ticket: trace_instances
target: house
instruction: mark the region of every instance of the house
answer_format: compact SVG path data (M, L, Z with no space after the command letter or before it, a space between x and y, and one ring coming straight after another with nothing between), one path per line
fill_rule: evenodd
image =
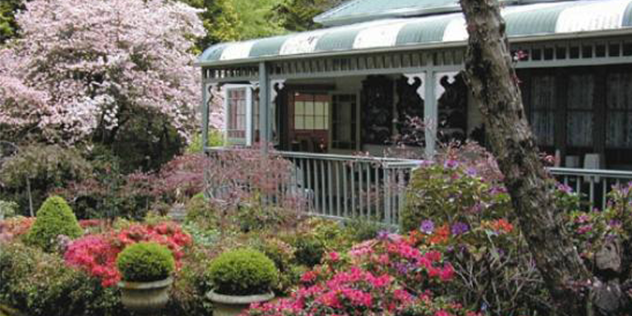
M402 202L400 197L393 198L376 186L389 178L402 177L395 182L406 181L402 171L411 166L411 161L374 158L383 164L377 169L367 162L359 169L350 169L343 161L360 159L353 153L366 152L373 157L381 157L395 136L408 133L407 117L424 117L425 123L423 151L430 156L436 151L436 141L471 138L483 140L481 113L466 88L462 76L468 36L464 18L456 0L350 0L314 19L324 27L318 30L236 43L223 43L209 47L199 58L203 78L204 100L204 117L208 118L209 92L222 86L226 94L227 139L230 144L250 145L258 141L271 143L286 156L296 162L304 186L315 193L319 210L336 216L358 208L382 214ZM501 2L511 50L514 55L526 111L541 149L559 158L560 167L552 170L565 182L586 193L595 206L603 202L611 184L632 178L632 173L612 170L632 170L632 0L506 0ZM344 197L345 192L364 192L362 197ZM394 221L397 214L387 214ZM364 188L358 191L352 185Z

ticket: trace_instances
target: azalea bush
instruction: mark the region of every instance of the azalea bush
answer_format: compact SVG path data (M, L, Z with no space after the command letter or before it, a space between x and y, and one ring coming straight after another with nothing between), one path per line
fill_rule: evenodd
M123 316L128 314L120 303L118 289L102 287L99 279L94 278L82 271L66 266L63 259L56 254L46 253L36 247L29 247L20 242L2 243L0 254L0 302L17 308L26 315L41 316L95 315L95 316L118 315Z
M184 248L191 244L191 237L183 231L177 224L168 222L155 225L132 224L125 228L96 235L87 235L70 243L65 253L64 258L67 264L81 269L93 276L101 279L103 286L107 287L115 285L121 278L121 274L116 268L116 259L119 253L127 246L140 242L154 242L165 246L172 252L176 262L176 266L180 267L180 262L184 255Z
M353 248L348 254L330 253L325 257L323 264L304 274L301 279L301 287L288 299L282 299L275 303L268 303L253 306L246 314L251 315L380 315L426 315L430 316L449 315L478 315L467 311L458 304L437 296L433 291L434 285L450 281L453 277L453 271L450 264L443 261L442 254L435 251L425 252L413 246L408 239L399 235L384 233L377 239L368 241Z
M482 214L486 216L505 216L511 214L511 202L506 190L502 184L496 181L491 181L480 176L477 169L462 163L458 160L447 159L443 164L435 163L429 163L414 171L407 192L407 198L405 207L401 215L401 229L406 232L417 229L423 218L429 218L452 221L468 214Z

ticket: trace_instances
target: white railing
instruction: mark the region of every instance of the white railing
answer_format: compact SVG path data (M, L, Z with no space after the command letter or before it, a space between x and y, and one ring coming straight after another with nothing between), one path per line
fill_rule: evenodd
M597 169L556 168L549 168L550 172L554 175L559 182L568 186L581 195L583 204L591 208L595 208L604 209L606 206L608 193L611 191L613 186L626 184L632 180L632 172L628 171Z
M267 201L281 201L289 195L302 197L305 208L311 214L339 219L362 218L381 222L387 225L398 225L400 212L405 202L405 190L413 170L424 161L418 160L361 156L274 151L273 155L280 156L291 162L291 175L278 185L278 189L267 197ZM559 182L567 185L582 196L583 206L603 209L606 205L607 195L615 184L626 184L632 180L632 172L625 171L560 168L549 168L550 173L555 176ZM208 148L206 153L215 153L232 150L225 148Z
M399 211L404 206L405 190L411 171L419 165L422 161L415 160L324 154L317 154L293 152L280 152L281 156L292 161L299 179L298 183L310 197L310 211L319 215L337 218L362 218L378 221L388 225L397 225L399 221Z
M266 200L271 201L285 200L288 195L299 196L304 200L304 204L310 214L340 219L359 218L380 222L387 225L398 225L400 209L404 206L405 194L405 189L412 170L421 164L420 160L401 159L360 156L274 151L272 155L278 155L291 162L291 174L284 182L278 185L278 190L266 196ZM207 152L212 158L214 153L220 153L227 148L208 148ZM222 187L213 179L209 179L211 185ZM216 189L209 192L225 193Z

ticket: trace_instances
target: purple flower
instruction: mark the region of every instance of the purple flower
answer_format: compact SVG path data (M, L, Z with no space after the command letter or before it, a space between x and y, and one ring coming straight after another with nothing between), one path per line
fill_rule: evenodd
M377 239L382 240L387 240L389 238L390 232L386 230L380 230L377 235Z
M570 186L563 184L562 185L561 183L557 185L558 190L567 194L571 194L573 190L572 189Z
M460 222L458 222L453 225L452 226L451 231L453 235L460 235L465 233L469 231L469 227L466 223Z
M434 223L432 220L424 220L421 224L420 229L423 233L428 234L432 234L435 228Z
M581 235L591 231L593 228L594 227L590 224L591 225L586 225L582 226L577 229L577 233Z
M449 159L450 160L446 160L444 164L444 168L450 169L454 169L459 166L459 162L455 160Z
M466 174L470 176L470 177L474 177L477 176L478 172L477 171L474 167L470 167L466 170Z

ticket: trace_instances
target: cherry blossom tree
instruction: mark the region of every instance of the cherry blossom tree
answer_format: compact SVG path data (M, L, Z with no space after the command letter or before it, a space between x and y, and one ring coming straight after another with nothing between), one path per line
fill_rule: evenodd
M37 139L55 143L74 144L95 140L102 143L115 142L117 134L127 124L132 124L138 116L159 118L186 139L198 128L200 96L200 74L194 67L193 40L206 34L198 15L200 11L180 2L156 0L35 0L25 4L27 9L15 16L21 34L0 50L0 133L17 137L32 135ZM220 127L221 119L215 115L210 125Z

